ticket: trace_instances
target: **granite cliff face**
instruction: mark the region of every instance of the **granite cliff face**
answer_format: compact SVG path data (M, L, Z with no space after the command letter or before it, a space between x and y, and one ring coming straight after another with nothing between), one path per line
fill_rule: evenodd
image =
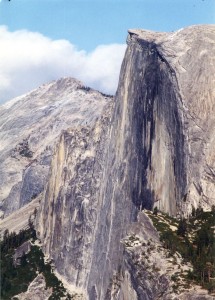
M212 190L214 190L214 124L215 120L214 115L215 104L214 75L215 62L214 51L214 26L194 26L169 34L163 34L131 29L128 39L127 61L131 59L124 74L128 75L128 69L133 80L120 92L125 100L125 89L129 91L128 100L134 99L134 105L128 105L129 114L125 115L128 119L133 111L133 119L137 120L137 111L142 113L144 121L139 121L141 135L136 139L141 145L143 160L142 190L139 194L139 204L151 206L156 205L162 210L174 215L177 213L177 207L185 206L185 212L189 211L191 202L196 208L199 203L204 207L211 206L215 199ZM150 195L144 197L144 192ZM135 104L137 107L135 112Z
M110 113L112 109L112 103L109 103L103 115L93 126L82 126L69 130L63 132L59 142L56 147L52 163L49 181L39 214L37 222L38 226L37 232L39 237L43 242L44 246L43 250L55 263L58 272L65 277L75 286L81 287L86 286L86 282L89 275L89 268L92 262L93 251L96 227L100 204L98 195L103 178L102 177L103 163L107 156L106 144L109 139L109 133Z
M38 231L46 255L54 259L58 272L76 288L80 288L90 300L101 299L154 299L162 294L162 289L168 289L169 294L165 299L172 299L169 279L164 276L156 278L155 287L150 289L147 279L138 280L135 276L135 268L121 241L131 230L131 223L137 220L138 213L142 208L152 209L155 205L161 210L172 215L189 213L192 207L200 205L207 208L214 204L215 178L215 158L214 154L215 140L215 98L214 84L215 64L215 26L206 25L204 26L194 26L172 33L158 33L141 30L130 30L127 41L128 45L122 67L112 117L109 109L97 123L90 126L82 126L76 130L65 131L55 149L49 180L42 202L37 222ZM114 293L112 279L122 271L122 279L117 282L121 287ZM149 229L153 238L153 229L152 224ZM190 294L188 299L195 299L195 295ZM143 286L141 291L139 285Z
M86 87L80 82L72 78L64 78L44 85L37 89L23 96L14 99L0 107L0 199L1 215L6 216L17 210L31 201L41 194L46 184L54 146L60 135L62 130L72 127L94 123L96 119L100 117L104 108L113 99L103 95L96 91Z
M23 214L34 207L38 208L36 223L37 234L42 243L44 253L55 265L57 273L69 283L70 288L80 292L87 299L91 300L200 299L213 299L204 292L200 293L197 287L189 291L180 291L176 295L170 278L176 271L174 265L167 261L156 231L143 209L151 209L156 206L161 210L171 215L189 214L192 208L200 205L206 209L215 204L215 92L214 88L215 60L215 25L203 25L186 28L173 33L160 33L142 30L129 30L127 42L128 46L122 65L118 88L114 102L100 93L84 87L81 83L73 79L63 79L47 85L5 105L0 108L1 167L0 172L0 191L2 212L6 215L12 214L4 220L4 229L8 226L14 211L20 208L20 213L13 214L21 221ZM143 243L151 254L148 260L142 253ZM180 257L175 257L180 267ZM165 270L160 272L161 266Z

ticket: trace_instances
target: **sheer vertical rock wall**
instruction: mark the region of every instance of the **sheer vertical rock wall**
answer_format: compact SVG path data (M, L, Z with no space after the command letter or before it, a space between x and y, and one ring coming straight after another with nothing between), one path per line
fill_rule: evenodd
M121 241L129 229L129 224L136 220L138 211L144 208L152 209L154 205L173 216L179 213L188 213L192 206L202 205L209 208L215 201L212 193L215 189L214 183L215 161L213 152L215 123L214 114L214 55L208 49L214 49L214 26L194 26L174 33L157 33L140 30L129 30L128 46L122 66L112 118L107 115L100 119L95 126L79 128L75 131L68 131L63 134L56 150L51 169L50 177L38 220L38 232L43 243L45 253L54 260L58 271L75 287L83 289L90 300L115 299L110 292L112 276L125 265ZM134 299L141 299L131 273L127 268L127 281L123 280L124 285L128 284L127 289ZM160 294L156 289L154 296ZM158 279L157 286L162 286ZM144 299L150 299L147 294Z

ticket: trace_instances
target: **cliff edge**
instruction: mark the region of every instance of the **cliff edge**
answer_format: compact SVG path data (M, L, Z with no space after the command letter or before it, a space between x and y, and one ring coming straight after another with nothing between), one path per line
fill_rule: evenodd
M145 56L145 61L154 61L153 68L142 70L142 75L138 75L139 87L145 84L147 92L142 102L152 105L143 113L148 121L142 135L145 140L143 149L147 144L149 151L147 157L149 161L145 167L146 186L153 194L152 201L154 206L158 206L162 210L174 214L182 209L185 213L190 213L192 204L195 208L199 205L207 208L214 204L214 170L215 164L214 153L215 97L214 78L215 70L215 25L196 25L171 33L158 33L141 30L129 30L128 42L131 53L135 50L136 56ZM147 133L151 131L151 136ZM138 61L140 65L141 58Z

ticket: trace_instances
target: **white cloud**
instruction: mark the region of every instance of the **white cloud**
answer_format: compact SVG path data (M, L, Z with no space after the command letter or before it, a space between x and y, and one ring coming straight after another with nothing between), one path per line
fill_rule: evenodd
M82 51L78 51L68 40L52 40L39 33L31 32L24 30L10 32L6 26L0 26L0 43L1 47L0 56L0 102L2 103L14 97L22 94L44 83L61 77L70 76L79 79L86 85L107 93L111 94L115 93L117 86L119 73L126 46L122 44L99 45L95 50L89 53Z

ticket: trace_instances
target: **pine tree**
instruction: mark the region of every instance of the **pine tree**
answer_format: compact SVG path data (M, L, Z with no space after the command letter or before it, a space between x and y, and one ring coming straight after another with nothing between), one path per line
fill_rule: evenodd
M23 250L23 254L20 260L21 264L21 266L25 267L27 264L27 256Z
M192 217L195 217L196 215L196 210L194 206L192 206L192 214L191 212Z
M186 219L180 219L178 226L177 233L177 234L184 237L187 231L187 226Z
M156 215L158 214L158 208L157 207L158 206L154 207L153 214Z

